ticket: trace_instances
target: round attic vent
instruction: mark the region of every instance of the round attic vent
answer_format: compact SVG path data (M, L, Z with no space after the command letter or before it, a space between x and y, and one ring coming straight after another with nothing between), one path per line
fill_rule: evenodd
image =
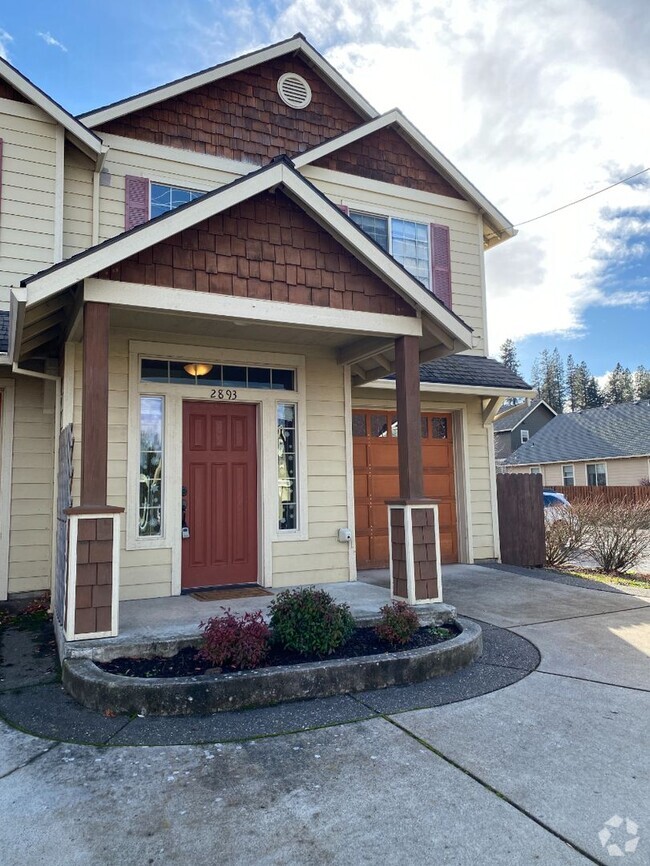
M307 107L310 104L312 95L311 88L305 79L299 75L294 73L285 73L278 79L277 89L280 96L284 103L293 108L299 109Z

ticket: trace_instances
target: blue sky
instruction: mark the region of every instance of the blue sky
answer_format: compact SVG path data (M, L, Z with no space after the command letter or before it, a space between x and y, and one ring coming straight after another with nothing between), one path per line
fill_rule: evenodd
M627 0L623 6L607 0L481 0L276 0L138 0L110 2L32 0L0 7L0 53L73 113L82 112L193 72L300 31L382 112L398 105L514 224L599 190L650 165L647 143L650 126L650 21L645 0ZM534 356L545 346L585 361L598 377L617 364L650 366L650 171L642 177L547 218L522 226L518 237L488 252L486 259L491 353L510 335L516 342L526 375Z

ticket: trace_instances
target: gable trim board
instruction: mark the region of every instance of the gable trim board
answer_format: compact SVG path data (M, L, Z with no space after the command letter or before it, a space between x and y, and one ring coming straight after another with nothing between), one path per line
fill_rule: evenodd
M73 142L88 156L92 158L97 162L102 160L105 154L105 148L100 137L89 129L80 121L70 114L4 59L0 58L0 76L31 103L38 107L64 128Z
M479 191L398 109L393 110L380 116L357 128L334 138L294 158L294 165L300 169L350 144L387 127L393 127L438 171L464 196L472 202L490 225L495 235L487 246L493 246L502 241L517 234L517 230Z
M432 320L433 328L442 328L450 345L446 351L472 348L472 329L431 294L394 259L387 254L308 181L298 173L289 159L282 157L253 173L233 182L96 247L78 254L66 262L48 269L21 282L27 289L27 308L32 306L61 291L144 249L262 192L282 186L283 191L322 227L329 232L374 273L416 309L418 314ZM433 337L429 345L438 345Z
M298 33L289 39L250 53L164 85L91 111L78 115L89 128L95 127L166 100L183 94L190 90L212 83L266 62L290 54L298 54L353 108L364 118L372 118L377 116L377 112L328 62L305 38L302 34Z

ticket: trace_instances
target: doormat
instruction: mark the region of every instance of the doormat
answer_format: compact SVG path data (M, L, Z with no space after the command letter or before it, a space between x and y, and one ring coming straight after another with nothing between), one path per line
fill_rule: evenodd
M214 601L272 595L270 591L258 586L243 586L239 587L228 587L196 592L190 594L192 598L201 601Z

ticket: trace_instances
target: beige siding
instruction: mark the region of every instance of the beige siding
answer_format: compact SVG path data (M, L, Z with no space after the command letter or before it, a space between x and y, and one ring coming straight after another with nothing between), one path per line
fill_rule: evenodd
M51 560L54 447L54 393L49 384L34 378L16 377L15 384L12 490L8 594L49 589L51 581Z
M64 203L63 254L65 259L91 246L92 242L93 194L93 165L90 159L68 143L65 150Z
M52 264L54 259L54 212L56 147L55 138L56 126L40 109L10 100L0 99L0 136L3 140L2 201L0 212L0 302L7 302L9 298L8 287L18 285L21 279Z
M438 223L448 226L450 230L452 285L452 308L473 329L476 343L472 353L485 354L485 331L481 260L483 250L479 240L481 236L480 217L475 208L464 201L426 194L387 184L375 184L374 190L371 183L360 178L358 186L354 177L308 166L303 171L304 175L311 180L331 199L338 204L344 204L353 209L429 223Z
M474 559L495 558L497 554L492 509L493 487L487 437L493 434L483 426L480 398L476 397L464 397L421 392L421 407L423 411L457 412L464 416L466 424L469 485L469 519L472 527L471 536ZM353 392L353 406L374 409L395 407L395 392L382 392L372 389L357 388ZM464 489L464 452L461 442L456 438L454 450L454 467L457 491ZM462 495L457 498L458 525L460 534L463 523L461 512L463 504ZM463 544L459 542L459 553L463 548Z
M550 486L562 486L564 482L562 469L563 465L573 465L575 482L576 486L585 486L587 482L587 472L586 468L588 463L605 463L607 474L607 486L637 486L641 480L648 478L650 469L648 458L622 458L605 460L575 461L571 464L566 463L548 464L541 466L544 485ZM530 472L530 467L509 467L508 472L525 473Z

